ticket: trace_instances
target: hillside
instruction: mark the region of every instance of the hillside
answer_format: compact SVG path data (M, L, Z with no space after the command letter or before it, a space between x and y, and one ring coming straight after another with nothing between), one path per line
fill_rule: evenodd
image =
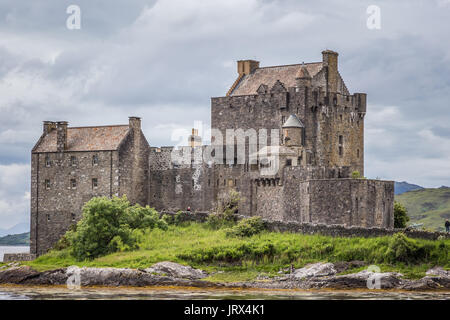
M444 225L445 219L450 219L450 188L446 187L437 188L423 189L406 192L400 195L396 195L394 198L405 206L411 219L409 223L423 223L423 227L430 229L441 231L445 230Z
M30 232L26 232L26 233L17 234L9 235L2 237L0 237L0 245L25 245L23 246L29 245Z
M402 182L395 182L394 191L395 189L395 195L399 195L409 191L424 189L424 188L418 185L407 183L409 182L404 181Z

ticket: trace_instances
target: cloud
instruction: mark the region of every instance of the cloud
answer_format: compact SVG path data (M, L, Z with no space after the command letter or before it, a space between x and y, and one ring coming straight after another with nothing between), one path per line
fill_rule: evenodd
M29 190L30 186L30 164L14 164L10 165L0 165L0 228L9 228L19 223L29 223L30 199L30 194Z

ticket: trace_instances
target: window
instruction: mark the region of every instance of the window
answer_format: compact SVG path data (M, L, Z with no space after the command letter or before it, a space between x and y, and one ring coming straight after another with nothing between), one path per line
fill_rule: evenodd
M45 187L48 191L50 189L51 183L50 185L50 181L51 180L47 179L45 181Z
M361 157L360 156L360 151L361 150L357 149L357 158Z
M73 189L77 188L76 187L76 179L71 179L70 182L70 187Z
M95 167L96 164L97 166L99 161L98 159L98 155L93 155L92 158L92 163Z
M208 186L210 186L210 182L211 182L209 178L208 180Z
M292 159L287 159L286 162L286 166L291 166L292 164Z
M282 116L281 122L282 126L284 124L286 119L285 116Z
M76 220L76 216L75 213L71 213L71 220L74 221Z
M70 161L71 166L76 166L77 164L77 158L75 156L71 156Z
M224 178L223 183L224 187L226 184L226 180Z
M50 214L46 214L46 218L49 223L50 220Z
M92 181L92 188L95 189L98 187L98 180L97 178L93 178Z
M50 157L51 156L47 155L45 157L45 165L46 167L50 167L51 166L51 162Z
M340 117L340 121L342 122L343 118L342 114L338 117Z
M342 146L343 142L343 136L341 135L339 135L339 144L341 144Z
M339 156L342 156L343 154L343 136L341 135L339 135Z
M342 146L339 146L339 156L342 156L343 154L343 150Z

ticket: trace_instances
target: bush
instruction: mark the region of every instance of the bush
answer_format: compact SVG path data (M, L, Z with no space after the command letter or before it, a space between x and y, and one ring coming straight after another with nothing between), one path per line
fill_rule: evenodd
M418 246L415 240L408 238L405 234L401 233L396 233L392 238L389 244L386 252L387 262L392 263L396 263L401 262L409 264L424 260L427 255L429 255L434 248L434 246Z
M257 234L261 232L265 229L264 223L261 218L262 217L250 217L252 218L247 218L243 219L236 225L226 230L226 235L229 236L248 237Z
M351 175L352 179L360 179L361 177L361 176L359 171L353 171Z
M71 252L74 257L78 260L92 259L99 256L119 251L123 251L137 249L139 241L143 238L143 229L159 228L163 230L167 230L167 223L160 219L157 211L147 206L142 208L140 205L131 206L125 195L121 198L115 197L111 199L104 197L93 198L84 205L83 210L83 217L78 223L75 230L68 231L65 236L70 244Z
M394 204L394 228L404 228L406 227L406 223L410 220L409 216L407 214L407 209L399 202L395 201Z
M228 193L222 196L222 197L218 202L214 213L208 216L207 221L206 220L207 225L214 229L218 229L224 227L229 227L235 224L236 220L236 213L238 213L238 205L241 199L240 197L240 193L233 189Z

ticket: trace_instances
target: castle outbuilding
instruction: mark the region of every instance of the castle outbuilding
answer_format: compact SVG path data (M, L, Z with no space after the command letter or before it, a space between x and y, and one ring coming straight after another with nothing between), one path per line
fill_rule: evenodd
M173 155L182 151L172 147L150 147L142 131L139 117L130 117L128 125L96 127L69 127L67 122L44 122L43 133L32 152L31 225L31 253L42 254L52 247L70 226L80 219L82 205L94 196L120 196L126 194L132 203L147 204L159 210L178 211L189 207L195 211L210 211L221 196L233 189L241 192L240 215L259 216L273 220L331 224L350 226L393 228L394 182L365 179L351 179L354 171L364 176L364 120L366 112L366 94L349 92L338 70L338 53L327 50L322 52L322 61L288 65L261 67L259 61L243 60L237 62L238 75L225 96L211 98L211 128L216 130L211 137L212 145L203 145L197 130L193 130L184 149L192 160L184 164L174 159ZM239 158L239 144L236 136L226 135L229 129L244 134L245 157ZM225 161L214 162L196 161L212 149L217 161L221 153ZM267 133L267 145L259 138L263 132ZM230 158L227 150L235 150ZM259 139L253 140L254 132Z

